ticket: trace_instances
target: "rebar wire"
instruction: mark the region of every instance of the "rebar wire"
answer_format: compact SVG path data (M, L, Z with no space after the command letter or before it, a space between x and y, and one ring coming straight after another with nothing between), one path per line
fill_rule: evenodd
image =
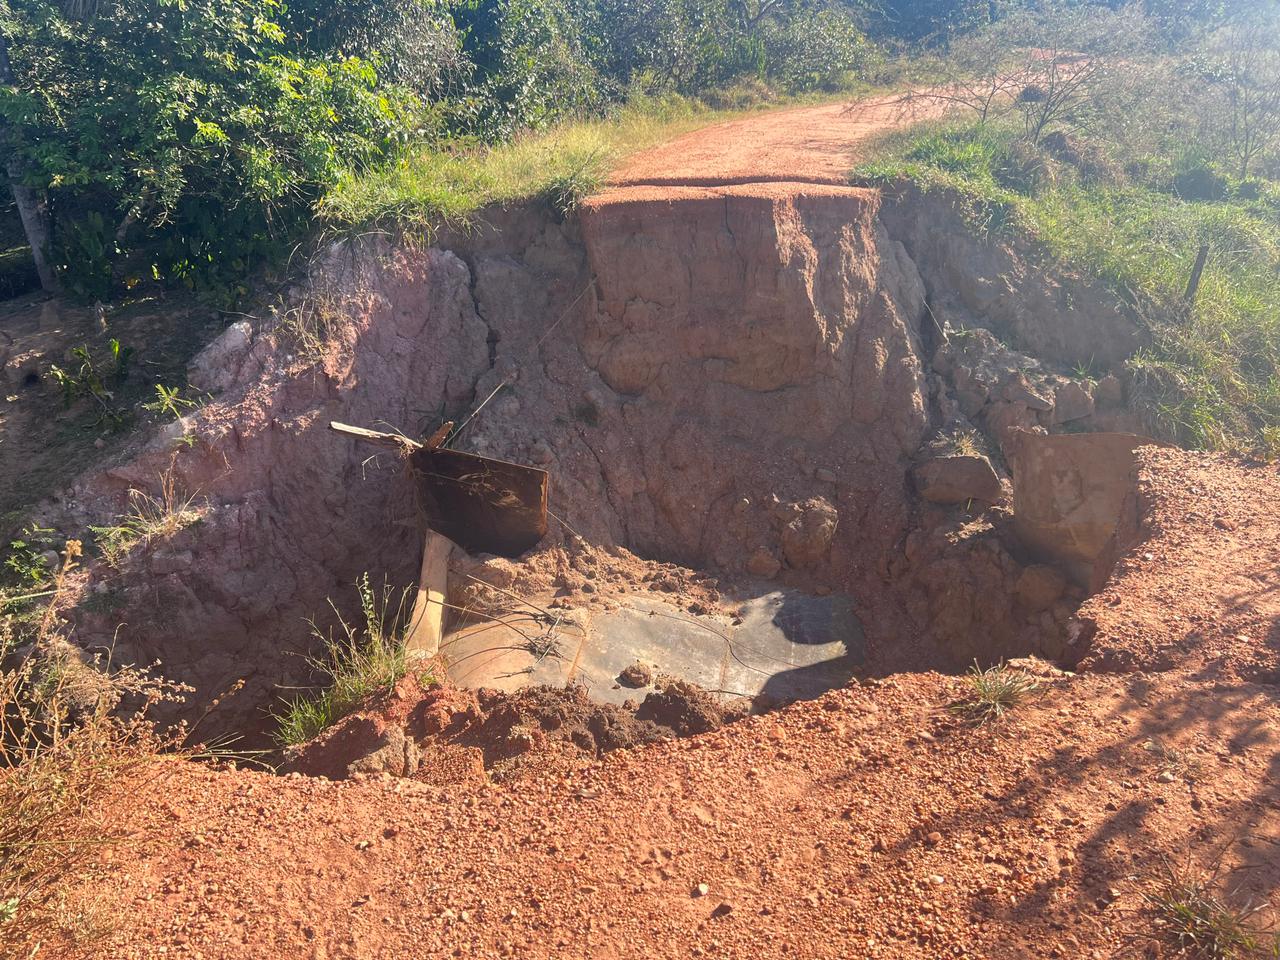
M481 579L471 574L465 574L467 579L485 586L517 602L532 608L547 617L548 621L558 621L558 616L532 602L513 593Z

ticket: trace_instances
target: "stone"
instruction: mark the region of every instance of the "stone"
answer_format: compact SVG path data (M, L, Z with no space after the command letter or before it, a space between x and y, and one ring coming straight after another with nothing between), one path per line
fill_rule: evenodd
M1014 478L1014 524L1017 535L1031 552L1062 567L1082 587L1100 586L1115 558L1117 533L1123 525L1136 524L1133 495L1136 490L1136 450L1142 446L1158 443L1150 438L1129 434L1090 433L1047 436L1024 432L1016 434L1008 452Z
M782 533L783 553L788 564L793 567L803 567L815 565L828 555L838 523L838 511L826 498L816 497L801 503L799 515L784 527Z
M1034 390L1024 375L1018 375L1007 383L1003 391L1003 396L1006 401L1017 404L1023 405L1032 410L1044 412L1053 410L1054 404Z
M962 504L972 500L987 504L998 502L1003 497L1000 481L989 461L984 455L934 457L917 465L913 472L916 487L922 498L930 502L945 504Z
M387 726L373 743L369 752L353 761L347 767L348 778L358 774L373 776L384 774L400 777L409 776L416 771L419 764L419 753L416 742L405 734L404 730L397 726Z
M710 890L709 885L705 883L698 883L691 892L691 896L698 898L706 896Z
M1055 394L1053 420L1054 424L1062 424L1084 419L1093 415L1095 408L1094 396L1079 382L1072 381L1058 388Z
M628 687L636 688L649 686L653 683L654 677L653 670L648 666L637 661L627 667L619 674L618 679L621 684Z
M1050 609L1064 594L1068 585L1066 578L1055 568L1045 565L1034 565L1024 569L1016 582L1014 589L1015 596L1022 606L1030 613L1038 613Z
M781 568L781 564L774 554L764 547L756 549L747 562L747 571L754 576L769 579L777 575Z

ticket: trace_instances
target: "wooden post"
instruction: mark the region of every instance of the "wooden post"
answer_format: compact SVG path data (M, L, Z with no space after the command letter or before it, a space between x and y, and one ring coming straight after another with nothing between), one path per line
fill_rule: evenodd
M1184 301L1187 313L1189 314L1194 304L1207 262L1210 248L1208 244L1202 244L1199 249L1190 279L1184 297Z
M419 587L406 637L406 653L416 657L430 658L438 655L443 637L443 627L448 575L448 563L453 545L448 539L428 530L425 536Z

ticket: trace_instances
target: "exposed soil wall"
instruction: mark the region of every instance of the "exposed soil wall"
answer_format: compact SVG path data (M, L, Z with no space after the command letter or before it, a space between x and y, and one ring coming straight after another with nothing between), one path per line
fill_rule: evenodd
M117 661L162 659L167 674L197 685L200 704L247 676L247 687L209 721L211 728L260 729L282 688L308 681L309 619L353 596L351 585L363 571L406 585L415 579L421 539L403 466L326 430L329 419L426 432L443 417L457 418L506 384L464 435L464 448L549 469L555 530L533 557L521 562L458 559L457 567L508 587L588 593L601 566L618 575L613 589L644 588L639 580L673 579L616 550L714 572L724 589L754 581L853 594L873 652L872 669L964 664L974 657L1060 652L1062 625L1081 595L1020 553L1004 511L962 495L960 502L921 502L912 472L937 454L931 437L972 415L994 441L989 451L998 470L1001 429L1061 429L1057 389L1068 381L987 338L960 350L936 321L965 242L950 250L923 230L932 213L885 206L878 191L817 185L760 184L668 191L666 199L622 190L590 203L568 224L537 208L495 214L489 227L422 250L374 238L331 247L291 304L334 319L335 339L318 363L299 357L284 332L267 323L237 323L195 360L191 380L216 398L128 462L82 479L71 501L48 515L73 530L121 512L129 487L154 490L166 471L202 505L203 521L162 542L142 543L117 567L94 566L76 619L81 643L114 646ZM1049 295L1041 283L1028 308L1001 306L988 314L1026 342L1038 334L1023 322ZM1005 500L1008 486L988 467L983 500ZM981 382L982 403L970 412L962 389ZM983 270L1001 271L997 253L988 253ZM989 303L1020 299L1010 287Z

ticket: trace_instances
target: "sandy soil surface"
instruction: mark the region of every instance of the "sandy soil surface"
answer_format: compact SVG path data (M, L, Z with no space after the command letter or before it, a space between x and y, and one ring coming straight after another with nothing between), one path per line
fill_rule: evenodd
M1140 894L1165 865L1223 871L1225 884L1264 899L1280 884L1280 691L1254 668L1274 669L1280 650L1280 594L1275 589L1280 471L1167 450L1153 455L1144 475L1150 538L1126 559L1120 575L1091 604L1095 650L1131 650L1136 671L1071 675L1038 666L1044 692L999 723L974 728L947 709L964 690L960 679L920 673L865 683L697 737L615 752L576 770L555 769L498 786L466 764L438 764L432 783L407 780L323 781L164 763L144 789L145 803L120 804L121 826L135 841L116 846L86 895L114 903L121 922L107 956L288 957L476 956L563 957L1055 957L1172 956L1143 946L1154 929ZM1152 650L1178 651L1157 673Z

